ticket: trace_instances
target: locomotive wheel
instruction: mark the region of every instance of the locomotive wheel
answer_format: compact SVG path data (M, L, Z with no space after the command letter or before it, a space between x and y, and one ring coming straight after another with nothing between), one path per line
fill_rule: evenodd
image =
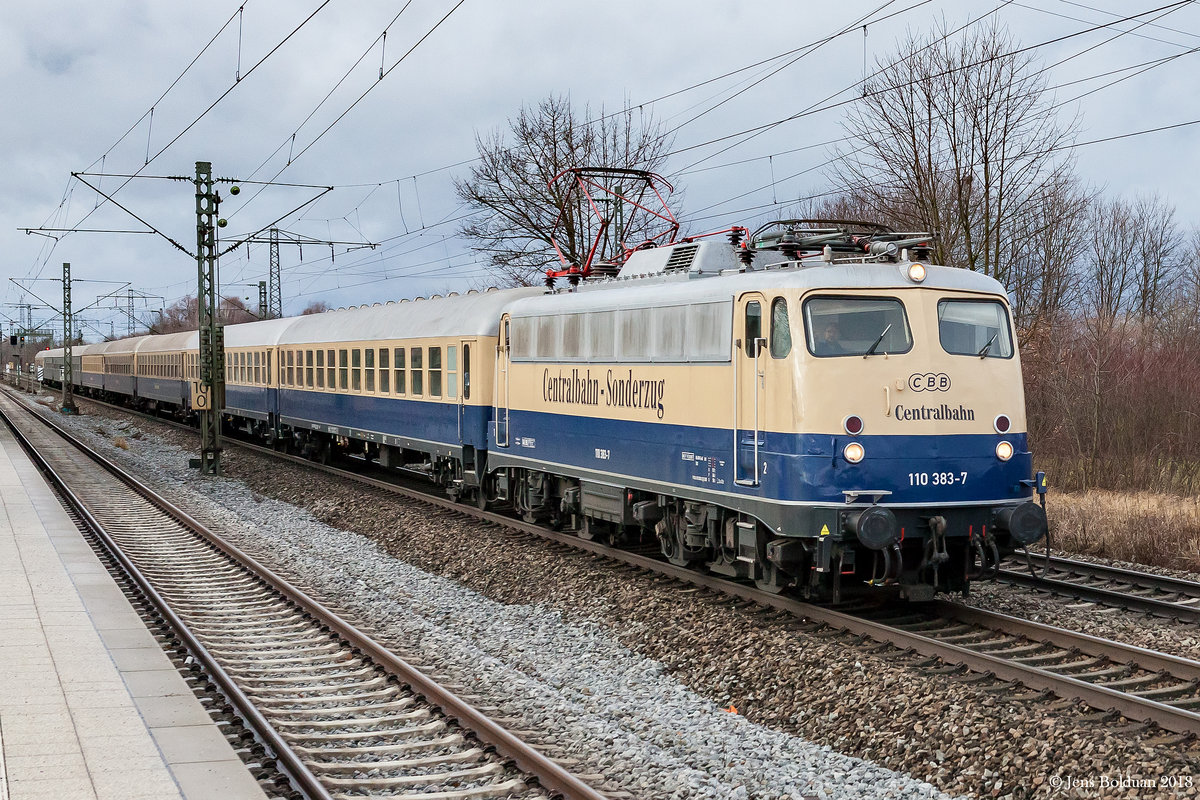
M755 580L755 584L758 589L771 594L780 594L791 584L791 577L785 574L773 563L764 559L761 565L762 577Z
M704 560L704 551L698 553L685 547L680 536L672 532L668 532L665 536L659 535L660 547L663 554L672 565L683 567L692 567Z
M609 543L609 532L607 523L595 520L587 516L583 516L581 525L577 533L578 537L584 540L590 541L597 540L603 543Z

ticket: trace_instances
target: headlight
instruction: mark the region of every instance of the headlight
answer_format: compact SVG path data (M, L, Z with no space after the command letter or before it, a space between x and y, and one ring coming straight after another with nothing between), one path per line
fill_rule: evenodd
M1014 452L1012 444L1006 441L1000 441L996 447L996 456L1002 461L1006 461L1010 460Z
M857 442L851 442L846 445L843 451L843 457L848 463L855 464L859 463L863 458L865 454L865 450L861 444Z
M908 276L911 281L918 283L922 282L926 277L927 271L925 266L920 263L911 263L908 268Z

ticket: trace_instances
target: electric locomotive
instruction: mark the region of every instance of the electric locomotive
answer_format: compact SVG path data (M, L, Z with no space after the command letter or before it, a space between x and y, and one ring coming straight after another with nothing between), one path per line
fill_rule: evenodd
M695 241L635 251L616 276L513 302L502 322L496 432L488 463L492 472L516 483L502 489L530 518L545 517L579 529L586 536L625 537L633 530L653 531L670 561L754 580L764 589L838 597L846 584L895 585L908 599L927 599L937 590L965 591L972 578L987 577L1003 551L1030 544L1045 534L1045 515L1037 502L1027 439L1019 358L1003 287L988 276L911 259L901 243L921 252L929 236L875 231L866 236L790 220L774 239L761 233L743 247L718 241ZM816 258L778 259L779 240L790 250L821 242Z

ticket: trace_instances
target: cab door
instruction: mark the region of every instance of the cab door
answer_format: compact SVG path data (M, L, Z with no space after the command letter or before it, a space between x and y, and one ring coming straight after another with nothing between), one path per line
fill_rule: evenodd
M501 320L496 353L493 412L494 439L497 447L509 447L509 383L510 361L510 319L506 314Z
M764 443L762 428L765 400L765 365L763 360L766 356L765 319L767 305L764 296L756 292L742 295L736 305L733 364L734 368L734 453L735 483L745 486L759 486L761 465L759 455Z

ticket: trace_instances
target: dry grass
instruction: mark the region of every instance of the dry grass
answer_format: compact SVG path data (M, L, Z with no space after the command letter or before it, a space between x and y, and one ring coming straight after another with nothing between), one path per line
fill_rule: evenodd
M125 437L118 436L112 439L112 444L116 447L123 450L129 450L129 443Z
M1200 572L1200 496L1184 496L1146 492L1118 492L1103 490L1089 490L1084 492L1052 493L1049 497L1048 509L1054 546L1065 550L1168 568Z

